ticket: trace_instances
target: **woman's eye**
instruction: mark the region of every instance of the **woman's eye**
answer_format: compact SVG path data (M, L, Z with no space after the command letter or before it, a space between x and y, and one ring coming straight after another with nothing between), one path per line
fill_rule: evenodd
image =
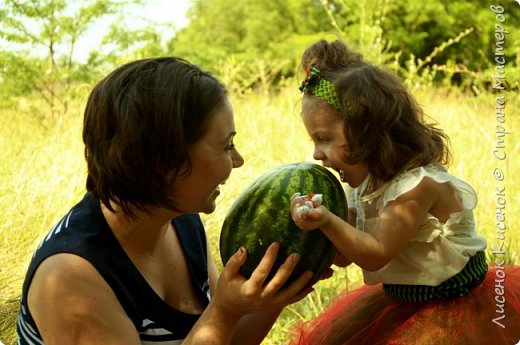
M231 144L227 146L225 150L228 151L234 150L235 148L235 147L234 143L231 143Z

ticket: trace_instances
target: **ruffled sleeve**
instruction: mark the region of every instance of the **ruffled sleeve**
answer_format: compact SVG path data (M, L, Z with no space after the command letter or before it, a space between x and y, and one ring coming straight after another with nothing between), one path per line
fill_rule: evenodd
M467 183L450 174L441 165L435 164L417 168L405 172L401 174L392 181L384 193L382 201L380 205L380 211L390 202L396 199L400 196L414 189L426 176L437 182L442 183L450 182L458 193L462 201L465 210L473 210L477 204L477 195L474 189Z
M378 206L380 213L389 202L397 199L402 195L412 190L426 177L430 178L436 182L441 183L450 183L454 187L462 201L463 206L463 210L451 214L446 222L442 223L436 218L429 213L420 226L412 241L422 242L426 242L430 243L439 237L449 237L472 236L475 231L475 224L472 210L477 206L477 195L473 188L467 183L450 174L441 165L435 164L413 169L405 172L389 183L380 200Z

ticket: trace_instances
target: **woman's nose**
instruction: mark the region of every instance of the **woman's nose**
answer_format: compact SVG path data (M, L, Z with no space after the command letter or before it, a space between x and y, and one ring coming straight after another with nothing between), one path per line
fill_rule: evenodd
M241 167L244 163L244 159L240 153L235 149L233 152L232 163L233 161L233 168L237 168Z

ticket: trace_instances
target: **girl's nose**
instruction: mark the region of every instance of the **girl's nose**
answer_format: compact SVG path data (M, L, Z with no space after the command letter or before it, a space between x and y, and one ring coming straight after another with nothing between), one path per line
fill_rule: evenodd
M315 147L313 154L313 158L316 160L324 160L326 157L324 153L322 151Z

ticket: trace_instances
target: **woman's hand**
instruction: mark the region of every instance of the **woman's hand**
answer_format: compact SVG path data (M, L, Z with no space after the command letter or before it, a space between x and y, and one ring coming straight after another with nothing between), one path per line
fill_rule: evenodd
M312 277L312 271L305 272L287 287L282 288L299 261L299 256L295 254L290 255L270 280L266 281L277 256L279 248L279 243L274 243L269 246L264 256L248 280L239 273L239 269L245 262L247 255L245 248L240 248L229 260L220 276L216 292L212 301L228 314L240 317L247 314L275 311L300 300L314 289L305 287Z

